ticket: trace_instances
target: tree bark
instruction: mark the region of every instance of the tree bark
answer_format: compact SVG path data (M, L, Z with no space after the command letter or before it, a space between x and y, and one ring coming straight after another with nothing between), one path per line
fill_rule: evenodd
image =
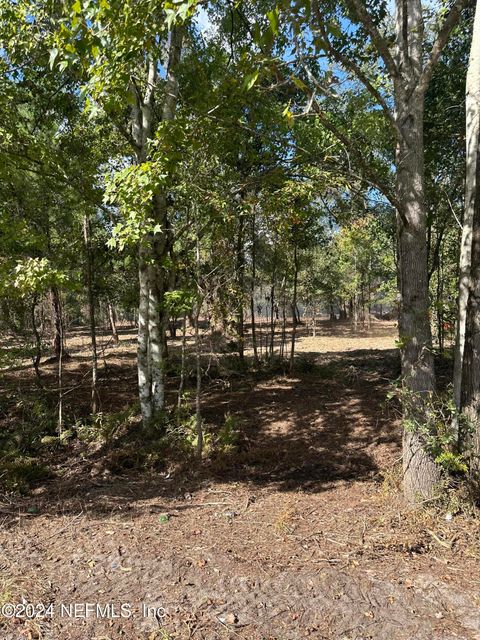
M404 494L409 501L430 498L440 478L438 467L427 450L419 428L411 426L426 423L426 404L435 390L435 378L429 315L428 269L424 176L424 144L423 137L424 93L420 81L423 69L423 21L421 0L398 0L396 22L398 75L394 77L397 134L396 165L397 238L398 243L400 306L399 329L403 387L405 392L403 406L404 418L409 427L404 429L403 452Z
M112 337L115 343L119 343L119 337L117 328L116 323L116 316L115 309L109 299L107 305L107 309Z
M236 324L238 352L241 363L244 361L245 335L244 326L244 298L243 300L244 290L245 259L244 252L244 217L241 211L238 217L238 228L236 252L236 268L237 282L239 298L237 312Z
M179 415L182 405L185 382L186 355L186 340L187 320L187 316L184 312L182 323L182 331L181 354L181 359L180 378L178 392L177 404L177 408ZM180 420L180 414L179 417Z
M196 269L197 291L196 317L195 328L196 369L196 378L195 421L196 425L197 445L196 452L198 460L201 460L203 451L203 428L201 412L202 371L201 370L201 350L199 328L199 319L203 298L203 293L201 289L201 266L200 243L200 233L198 221L198 213L195 209L196 243Z
M480 207L477 203L473 225L472 265L470 292L467 308L465 343L463 369L463 379L461 403L463 413L473 427L473 432L466 442L464 434L460 434L462 438L462 449L468 451L470 459L470 472L477 483L480 478L480 370L479 364L480 360ZM480 197L479 189L477 187L477 202ZM480 171L477 170L477 179L480 179Z
M250 297L251 319L252 344L253 348L255 364L258 365L259 361L256 331L255 297L256 273L256 247L255 224L255 212L253 209L251 221L251 243L252 241L251 256L252 263L251 272L251 286Z
M57 287L53 286L50 293L51 300L52 324L52 331L53 335L52 340L52 345L56 359L58 360L62 351L62 337L63 335L62 326L61 307L59 293Z
M36 352L33 358L33 366L35 371L36 379L38 386L43 389L43 385L39 366L41 361L42 349L41 337L37 327L36 320L37 297L35 294L31 307L31 314L32 330L34 335Z
M465 202L464 225L462 239L468 244L469 232L472 236L471 257L471 268L463 284L468 283L468 302L466 312L464 354L463 352L463 374L461 380L456 379L457 389L461 386L461 409L475 428L469 444L471 456L470 465L471 473L478 482L480 475L480 313L480 4L477 0L466 86L466 164ZM460 360L461 344L457 344L457 353ZM459 279L462 287L462 271ZM459 339L459 331L457 331L457 342Z
M64 353L63 330L63 322L60 298L56 289L56 299L59 322L59 342L58 365L57 370L58 392L58 403L57 426L58 435L61 436L63 431L63 424L64 420L63 411L63 361Z
M149 333L148 328L149 306L149 284L147 258L145 244L141 243L139 251L139 292L138 325L137 360L137 366L139 397L143 426L147 426L151 421L153 413L151 399L151 386L148 355L149 347Z
M329 40L319 3L312 0L313 15L326 43L325 47L329 55L357 77L377 102L395 133L397 141L396 158L397 180L394 194L383 180L364 160L360 151L343 131L326 118L320 105L315 102L312 90L307 92L314 104L318 118L355 156L364 173L390 201L397 210L397 248L401 262L398 275L400 302L399 320L403 385L407 393L404 399L404 415L407 420L414 418L423 425L427 420L425 401L435 390L435 379L428 312L428 284L424 174L423 125L424 97L434 69L467 0L455 0L444 18L429 54L425 56L424 29L421 0L396 0L396 31L395 54L391 52L389 40L384 37L363 0L347 0L347 5L358 22L362 24L378 54L379 61L393 83L395 110L391 108L368 75ZM428 453L418 430L405 430L404 443L404 487L406 497L413 501L417 496L430 497L439 478L439 472Z
M154 422L164 408L165 396L165 383L164 378L166 333L168 318L163 305L164 297L170 279L165 270L164 262L171 246L171 235L168 223L168 211L166 194L160 192L154 195L152 202L152 216L159 229L158 233L150 233L141 242L139 249L139 289L138 332L138 372L139 394L143 422L145 426ZM157 69L158 61L151 57L148 62L147 82L144 95L140 96L134 84L132 86L134 105L132 112L132 131L136 146L138 164L145 162L148 157L148 145L153 133L154 103L158 77ZM169 43L169 54L162 114L162 121L174 120L179 88L176 74L181 55L184 26L174 26L170 34Z
M292 309L292 330L291 343L290 356L289 369L290 375L293 375L294 369L294 362L296 338L296 334L298 321L296 309L297 305L297 297L298 275L298 253L297 244L295 241L294 248L294 275L293 286Z
M275 318L274 314L275 302L275 293L276 271L276 267L277 249L276 245L274 249L273 262L271 283L270 290L270 337L269 354L269 358L272 359L274 352L275 330Z
M98 365L97 346L96 333L95 310L95 297L93 287L93 272L91 246L90 233L90 222L86 214L83 220L83 229L85 250L87 291L89 315L92 367L91 390L91 406L92 414L95 415L98 410L98 391L97 387L98 377Z

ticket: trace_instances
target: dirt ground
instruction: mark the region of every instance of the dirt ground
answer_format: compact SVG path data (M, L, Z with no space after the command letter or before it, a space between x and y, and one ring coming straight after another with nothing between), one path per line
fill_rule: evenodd
M398 490L401 435L395 410L384 401L398 370L394 323L376 322L370 332L354 335L348 326L322 322L315 338L300 334L296 375L240 376L207 382L202 400L207 423L222 424L228 415L237 415L241 439L227 455L208 458L200 468L171 465L156 473L112 472L99 466L98 459L81 453L59 460L56 475L23 497L4 494L0 507L0 606L7 602L43 604L49 614L32 619L0 617L0 639L91 640L245 639L250 640L344 639L419 640L480 639L480 532L477 519L453 509L453 518L441 508L414 509L404 503ZM126 407L135 398L134 333L124 330L119 347L105 343L103 409ZM86 338L80 334L68 344L73 357L66 365L72 376L81 377L89 363ZM84 397L80 391L69 402L81 405ZM110 609L93 610L85 604L110 605ZM12 389L13 378L5 377Z

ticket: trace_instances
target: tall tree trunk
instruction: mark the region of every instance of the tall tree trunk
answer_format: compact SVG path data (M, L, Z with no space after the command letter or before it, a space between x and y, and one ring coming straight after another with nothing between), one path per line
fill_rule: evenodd
M353 320L354 332L357 332L358 328L358 319L359 315L358 310L358 298L356 293L355 292L352 299L353 313Z
M186 340L187 320L187 316L184 312L182 323L182 331L181 354L181 361L180 378L178 392L177 407L179 414L182 405L185 382L186 355Z
M462 398L461 396L462 411L474 428L473 432L470 437L470 442L465 442L465 434L459 434L462 438L462 449L467 450L470 456L470 470L473 477L478 483L480 479L480 343L480 207L478 203L480 199L480 190L477 186L477 201L473 223L473 238L470 294L467 306L467 311L463 370ZM477 168L477 180L480 180L480 172Z
M256 246L255 223L255 210L253 209L251 220L251 244L252 242L251 255L252 264L251 271L251 286L250 297L251 319L252 343L255 363L257 366L259 361L256 331L255 299L256 271Z
M445 337L444 324L443 299L444 293L443 270L443 256L441 250L438 257L437 278L436 299L437 319L438 345L440 354L443 354L444 350L444 335Z
M282 361L285 355L286 341L287 316L286 309L287 304L286 301L286 291L287 277L288 269L286 269L281 285L281 291L280 296L282 308L282 314L281 337L279 355Z
M238 303L236 325L238 350L239 358L243 363L244 357L245 338L244 325L244 279L245 267L244 244L244 217L241 211L238 220L238 230L236 252L236 264L237 284L239 292L239 299Z
M56 299L58 307L57 307L59 322L59 347L57 373L58 395L58 410L57 427L58 435L61 436L63 431L63 424L64 420L63 409L63 367L64 347L63 324L61 301L57 291Z
M148 325L149 311L149 287L148 266L147 262L148 256L145 244L141 243L139 251L139 293L138 326L137 367L140 406L143 424L146 426L150 423L153 415L151 399L151 384L148 353L149 349L149 329Z
M199 328L199 319L203 298L203 293L201 287L201 266L200 243L200 233L198 219L198 213L195 208L196 245L196 269L197 291L197 306L196 311L195 334L196 364L196 382L195 417L197 441L197 458L201 460L203 449L203 429L201 411L202 372L201 369L201 350Z
M62 340L63 333L62 328L61 306L58 288L53 286L50 292L51 303L52 333L52 345L56 359L58 360L63 349Z
M360 286L360 300L361 320L363 331L365 328L366 321L365 308L365 304L364 285L363 281L362 279Z
M274 345L275 335L275 315L274 317L275 283L272 277L272 281L270 289L270 334L269 357L271 358L273 357L275 344Z
M36 321L36 311L38 299L37 300L37 295L35 295L32 302L31 309L31 314L32 330L34 335L35 343L35 354L33 358L33 365L35 372L37 384L39 387L43 389L43 384L41 378L41 374L39 366L40 364L42 352L42 347L40 333L39 333Z
M290 375L293 375L294 367L294 362L296 338L297 325L298 323L296 307L297 307L297 297L298 275L298 254L297 243L295 243L294 248L294 275L293 286L292 309L292 334L291 338L290 361L289 365Z
M472 228L471 270L468 277L469 295L467 308L461 401L463 411L475 428L472 438L470 469L477 482L480 477L480 279L480 2L477 0L466 87L466 177L464 227L471 220Z
M166 199L161 193L153 198L153 212L155 221L161 228L161 232L150 236L151 259L147 267L149 287L148 292L149 299L148 310L148 368L150 379L150 395L152 418L154 423L163 410L165 398L165 383L164 376L166 351L165 347L168 318L163 307L164 296L166 288L166 275L164 267L164 260L168 252L168 237L169 233L167 221L167 206Z
M139 282L138 341L138 370L139 392L142 418L144 425L154 422L163 409L165 397L164 381L166 332L168 319L164 307L164 295L168 286L169 278L165 270L165 259L168 255L171 243L171 234L168 223L168 214L166 193L159 192L152 198L152 216L159 231L148 235L141 242L139 249ZM132 82L132 90L134 101L132 112L132 130L137 152L137 163L144 163L148 158L148 144L153 135L153 110L158 77L157 67L158 61L150 57L148 64L147 82L144 95L140 96L136 87ZM169 55L162 115L162 121L174 120L179 89L176 73L181 55L184 26L174 26L170 34Z
M403 411L405 422L410 426L404 429L403 452L404 494L409 501L431 497L440 476L438 468L428 451L420 428L412 425L423 425L426 421L426 406L435 388L435 378L429 314L428 267L424 178L424 144L423 137L424 91L419 83L423 68L423 21L421 0L397 0L397 62L399 74L394 80L397 131L396 170L397 232L399 264L400 306L399 329L402 372L402 383L405 391Z
M461 408L463 359L464 354L467 308L471 284L470 280L472 263L472 243L474 218L478 197L478 186L477 177L479 160L478 156L480 108L480 9L477 1L476 6L474 24L466 83L466 165L465 206L463 220L459 267L459 286L453 383L454 391L454 400L458 410ZM476 283L472 283L472 290L476 289Z
M426 399L436 390L429 318L426 222L424 179L423 123L424 97L435 67L455 25L469 0L455 0L444 16L435 41L427 56L424 35L422 0L396 0L395 37L395 51L392 55L390 43L378 28L366 2L362 0L347 0L347 5L358 22L362 24L378 54L380 65L384 67L394 87L394 111L365 74L363 68L356 65L328 40L322 13L316 0L311 0L317 24L327 44L326 48L333 57L358 78L375 98L395 132L397 142L396 155L396 188L393 195L379 174L373 174L378 187L397 209L397 252L399 256L398 275L400 298L399 321L403 385L405 389L404 416L410 425L415 420L423 426L427 420ZM419 429L407 429L404 436L404 490L407 498L430 497L439 478L439 472L427 451ZM319 118L339 139L345 141L345 135L324 117L320 106L316 110ZM355 147L356 157L366 174L372 175L370 165L363 162L361 151Z
M275 291L276 271L276 267L277 247L275 246L273 258L272 276L270 290L270 336L269 355L270 359L273 358L274 351L275 329L275 318L274 314L275 304Z
M86 266L86 276L89 316L92 365L91 400L91 408L92 414L96 414L98 409L98 391L97 387L98 375L98 365L97 346L96 333L95 310L95 297L93 287L93 271L90 232L90 222L86 214L83 220L83 229L85 250Z

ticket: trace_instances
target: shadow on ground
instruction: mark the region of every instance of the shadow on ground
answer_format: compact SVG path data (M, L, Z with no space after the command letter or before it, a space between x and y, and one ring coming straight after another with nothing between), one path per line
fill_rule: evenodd
M138 474L133 471L118 475L108 473L108 458L124 445L121 439L113 447L107 447L95 456L96 464L105 463L108 476L98 473L92 476L92 461L69 456L65 476L48 481L35 497L39 513L87 513L95 517L118 516L129 518L150 507L153 498L159 511L166 510L172 499L181 502L177 509L194 508L183 500L185 495L193 495L202 487L228 483L241 483L255 490L262 487L281 492L326 492L342 483L370 482L379 477L380 470L390 464L399 455L400 433L395 413L384 404L392 380L399 374L398 354L393 350L361 350L320 356L316 353L302 353L297 362L297 372L293 377L270 375L241 378L226 390L213 383L203 394L203 414L209 430L214 434L231 414L237 417L239 436L235 449L209 458L199 469L191 460L177 465L172 473L167 468L154 474ZM114 370L119 377L119 394L125 387L125 367Z

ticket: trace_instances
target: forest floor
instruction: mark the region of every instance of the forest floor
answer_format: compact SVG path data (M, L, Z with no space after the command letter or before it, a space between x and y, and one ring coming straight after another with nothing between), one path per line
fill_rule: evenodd
M394 323L376 322L371 331L354 335L347 325L322 322L316 339L300 334L295 376L276 371L213 376L205 386L202 400L207 424L221 428L227 416L235 416L239 435L236 444L208 457L200 468L173 460L154 472L118 467L118 447L89 450L77 443L50 454L51 477L37 484L25 496L3 493L0 508L0 606L7 601L52 604L51 615L33 620L0 618L0 639L89 640L243 639L248 640L346 639L417 640L480 639L480 530L478 520L451 504L414 509L403 502L399 490L401 433L396 411L385 399L399 370ZM119 346L105 343L101 392L102 411L126 408L135 400L135 333L124 329ZM67 344L72 356L65 365L71 381L80 380L88 370L88 338L79 333ZM5 375L4 393L19 395L34 384L31 372L21 368ZM81 388L69 395L69 412L88 401L88 391ZM102 611L87 612L81 603L111 604L115 608L102 620ZM142 609L143 605L158 607L157 616ZM44 374L54 376L54 365L45 365ZM123 603L125 618L114 618Z

